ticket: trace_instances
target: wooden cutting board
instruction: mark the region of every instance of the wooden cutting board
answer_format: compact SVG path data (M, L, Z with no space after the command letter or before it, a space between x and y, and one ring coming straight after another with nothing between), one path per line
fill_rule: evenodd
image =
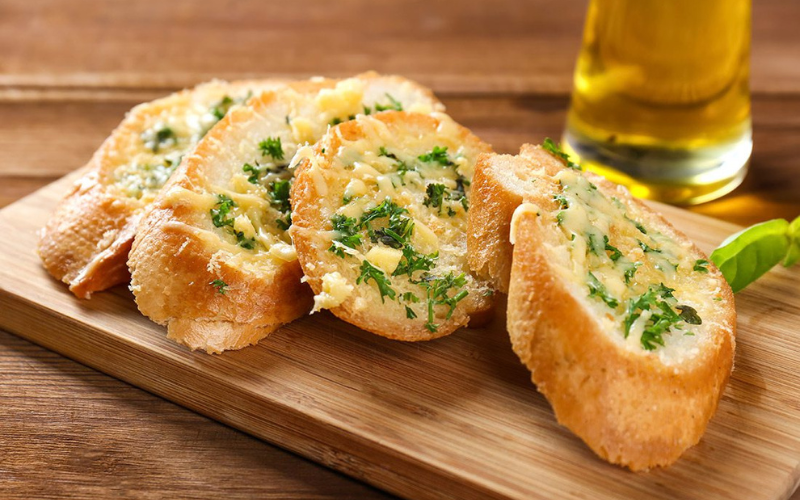
M626 498L771 499L788 498L800 479L800 270L777 269L736 297L739 316L735 372L703 440L671 468L635 474L601 461L567 430L558 426L547 403L529 381L529 374L512 353L501 316L486 329L463 330L440 340L413 344L391 341L359 330L323 312L284 327L257 346L219 356L191 352L165 339L165 331L139 314L129 292L123 287L96 295L90 302L76 299L43 271L35 252L35 235L74 178L73 174L0 211L0 327L196 411L394 493L413 498ZM667 217L708 251L738 227L677 209L661 206Z

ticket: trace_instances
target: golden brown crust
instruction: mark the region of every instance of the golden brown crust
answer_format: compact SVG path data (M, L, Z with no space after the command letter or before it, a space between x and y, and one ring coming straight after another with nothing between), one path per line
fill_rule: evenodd
M190 221L194 215L182 207L163 207L157 204L143 220L135 240L130 263L133 276L133 288L139 308L154 321L168 327L168 337L192 348L214 353L254 344L280 326L305 314L311 308L312 296L308 287L300 283L302 272L297 261L280 267L268 280L251 271L220 262L219 266L208 266L214 257L214 251L209 249L200 233ZM227 285L222 293L210 283L219 279Z
M604 330L595 314L555 268L548 246L557 245L547 218L534 211L519 210L513 222L515 242L511 267L507 325L515 353L531 371L533 382L551 404L559 422L574 432L595 452L608 461L637 470L672 464L687 449L698 442L715 411L732 369L735 340L735 313L732 293L718 270L710 264L707 276L718 284L720 300L709 327L699 353L668 364L652 352L626 349ZM585 174L601 190L639 208L646 224L679 241L688 243L688 239L657 214L602 177ZM540 207L555 205L552 192L541 187L528 189L524 199ZM530 159L534 149L528 146L516 160L531 171L541 166ZM516 187L493 186L497 196L517 196ZM560 169L547 167L541 172L544 179ZM705 256L692 244L689 251L699 259Z
M114 182L114 171L131 152L132 145L141 141L140 135L157 116L186 108L192 100L206 98L209 103L236 89L277 87L281 82L235 82L234 83L212 82L137 106L131 110L93 156L87 167L87 173L77 181L74 188L60 204L40 234L38 252L45 268L51 275L69 285L71 291L80 298L87 298L93 293L127 281L129 277L126 262L141 211L146 205L144 201L123 195Z
M303 159L298 165L292 190L293 220L292 237L306 277L314 292L318 294L323 290L323 276L337 271L355 285L358 265L345 263L328 250L331 242L321 238L320 234L330 231L331 206L341 202L341 194L349 179L332 174L326 178L331 183L323 186L313 169L332 170L332 162L344 141L358 141L366 133L359 119L338 126L315 145L308 158ZM438 330L430 332L419 319L409 319L398 304L388 300L383 304L372 287L354 286L354 292L339 305L330 309L336 316L367 331L392 339L406 341L428 340L444 336L469 323L472 316L479 320L490 314L493 302L490 296L472 293L461 302L449 320L439 319ZM453 127L456 143L467 144L479 151L490 151L489 146L482 142L467 129L451 122L449 118L402 112L384 112L368 118L378 120L387 127L388 135L399 140L406 135L417 137L436 134L445 120Z

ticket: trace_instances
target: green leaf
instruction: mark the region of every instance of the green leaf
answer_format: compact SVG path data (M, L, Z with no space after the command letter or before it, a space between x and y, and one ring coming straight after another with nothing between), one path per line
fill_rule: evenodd
M790 245L782 265L786 267L791 267L800 261L800 215L789 225L788 232L790 240Z
M543 141L542 148L558 159L562 161L565 165L572 169L581 170L580 165L572 161L568 154L564 152L558 144L548 137Z
M729 237L711 254L710 258L722 273L734 292L738 292L767 272L787 256L790 240L788 235L789 223L782 219L775 219L755 225Z

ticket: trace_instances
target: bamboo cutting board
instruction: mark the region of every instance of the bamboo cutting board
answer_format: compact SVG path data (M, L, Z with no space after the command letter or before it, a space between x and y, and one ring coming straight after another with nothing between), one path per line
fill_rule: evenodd
M573 434L558 426L547 403L529 381L529 374L512 353L501 317L485 329L463 330L441 340L411 344L390 341L358 330L325 313L307 317L281 329L255 347L216 356L190 352L166 340L164 330L139 314L130 294L123 287L82 302L44 273L34 252L36 233L71 183L71 175L0 211L0 327L156 394L389 491L413 498L725 498L770 499L789 498L800 478L800 271L777 269L736 297L739 316L736 368L717 412L700 444L687 452L675 466L646 473L632 473L598 460ZM670 207L662 207L668 217L708 251L737 227Z

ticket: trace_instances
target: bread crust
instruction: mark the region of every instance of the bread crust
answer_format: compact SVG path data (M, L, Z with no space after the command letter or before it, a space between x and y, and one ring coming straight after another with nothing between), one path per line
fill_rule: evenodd
M338 126L326 135L298 165L292 190L293 222L292 235L296 250L308 282L316 294L323 292L323 276L336 271L349 276L355 285L354 263L346 263L329 251L330 241L322 239L320 235L331 231L330 216L322 207L332 203L332 198L342 199L336 188L322 185L313 169L330 170L332 162L344 140L355 141L364 136L361 120L356 120ZM489 318L493 302L491 297L472 293L460 303L449 320L440 318L436 332L429 331L420 319L409 319L397 309L387 312L390 301L382 303L371 286L354 286L354 291L340 304L329 309L338 317L365 330L392 339L406 341L422 341L442 337L469 323L471 316L481 319ZM400 137L408 133L416 137L436 133L446 120L453 129L459 142L481 151L490 151L489 146L482 142L467 129L456 124L448 118L421 114L389 111L368 117L384 124L392 137Z
M275 88L283 84L277 81L209 82L133 108L94 154L87 166L87 172L61 202L41 232L37 249L45 269L55 278L69 285L70 291L80 298L89 298L92 293L128 281L127 258L141 213L147 202L123 195L115 185L114 172L121 164L121 160L131 156L131 144L140 141L140 134L160 116L182 112L195 101L207 101L211 103L228 93L242 92L250 88Z
M574 289L556 270L546 247L553 244L546 216L532 211L521 210L515 215L512 229L515 239L511 266L507 316L507 325L514 351L531 372L532 381L551 404L559 422L574 432L596 453L607 461L637 470L670 465L687 449L699 441L716 409L732 370L735 345L735 312L732 292L719 271L710 263L707 276L719 285L719 306L699 354L667 365L652 351L625 349L605 331L593 311L587 308L585 298L576 296ZM646 218L644 222L675 239L688 244L689 240L660 216L607 180L591 174L585 174L603 193L612 194L637 207ZM539 207L556 206L549 191L531 188L523 198ZM524 154L512 161L522 161L531 170L541 165L529 160L534 148L527 147ZM494 185L494 195L510 197L519 195L500 185ZM698 258L705 257L692 243L689 251ZM544 169L543 176L554 175L561 167Z
M255 343L280 326L307 314L313 304L313 294L309 286L301 281L303 274L298 260L268 265L237 265L228 252L249 256L256 252L226 247L218 232L210 224L207 207L201 210L174 193L208 195L218 188L229 190L231 181L220 180L241 171L243 162L251 162L258 150L241 149L251 135L257 134L258 126L275 117L280 105L303 105L314 101L321 93L351 81L316 79L288 84L285 89L254 96L245 106L232 110L197 146L193 154L186 157L168 185L144 217L137 234L129 262L132 275L132 286L140 311L156 322L168 326L168 337L192 348L217 353ZM394 85L396 89L412 87L417 100L427 100L434 109L441 106L428 90L399 77L383 76L371 72L355 77L366 93ZM227 285L224 296L210 283L218 279ZM314 124L324 131L328 122ZM283 128L285 116L281 114L278 121ZM171 271L168 280L163 275L163 270Z

